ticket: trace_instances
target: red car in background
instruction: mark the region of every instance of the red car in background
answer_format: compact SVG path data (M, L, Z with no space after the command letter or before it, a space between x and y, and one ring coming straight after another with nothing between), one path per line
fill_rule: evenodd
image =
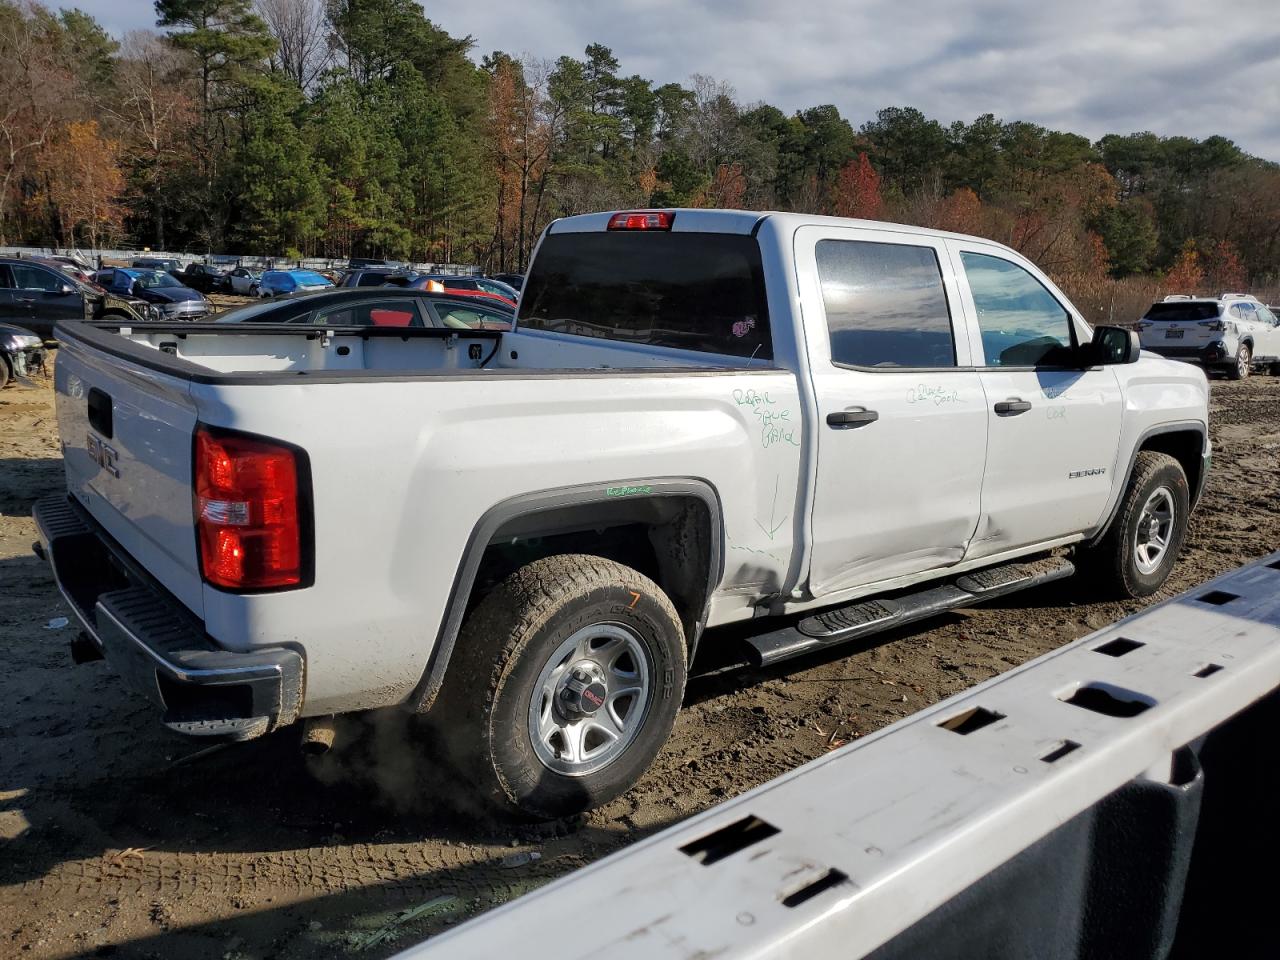
M451 285L451 278L445 277L437 277L419 276L408 282L405 286L412 289L426 290L432 292L447 292L451 295L481 298L496 303L500 303L513 310L516 306L516 299L501 294L479 289L470 289ZM464 282L471 278L458 278L458 280Z

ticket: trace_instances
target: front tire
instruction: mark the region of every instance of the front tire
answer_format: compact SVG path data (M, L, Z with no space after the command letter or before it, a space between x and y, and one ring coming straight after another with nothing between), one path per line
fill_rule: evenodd
M683 696L687 672L683 628L671 601L653 581L630 567L590 555L560 555L536 560L513 573L474 609L461 630L443 690L430 716L453 765L491 807L520 816L549 819L567 816L602 805L629 789L648 767L670 733Z
M1252 364L1252 355L1250 346L1246 343L1241 343L1237 351L1235 363L1226 369L1229 379L1236 381L1245 379L1250 375Z
M1184 544L1190 506L1190 493L1186 475L1178 461L1169 455L1152 451L1140 451L1137 457L1118 511L1103 539L1094 547L1081 554L1084 569L1092 573L1099 587L1110 597L1137 598L1153 595L1166 581Z

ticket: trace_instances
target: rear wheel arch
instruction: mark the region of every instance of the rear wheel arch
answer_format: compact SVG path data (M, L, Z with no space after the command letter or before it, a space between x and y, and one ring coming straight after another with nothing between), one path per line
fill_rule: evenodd
M463 622L488 591L521 566L543 557L564 554L589 554L622 563L652 579L667 594L676 609L684 629L689 661L693 658L707 616L711 595L723 576L723 525L719 495L707 481L691 478L665 478L579 486L530 494L503 501L486 512L474 528L456 573L454 584L426 669L408 703L419 712L430 708L443 686Z

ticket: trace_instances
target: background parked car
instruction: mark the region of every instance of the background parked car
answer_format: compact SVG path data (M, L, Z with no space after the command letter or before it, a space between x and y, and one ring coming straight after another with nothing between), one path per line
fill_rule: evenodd
M518 291L522 290L525 275L516 273L499 273L492 275L491 279L505 283Z
M484 277L445 275L422 275L425 279L439 281L447 290L457 290L482 292L505 298L514 305L518 301L519 291L507 284L500 281Z
M231 292L238 294L256 296L258 292L257 287L263 272L240 266L232 270L227 276Z
M229 289L226 273L219 268L194 262L187 265L177 279L187 287L205 293Z
M1171 358L1200 363L1209 368L1221 369L1232 379L1244 379L1258 365L1280 374L1280 321L1257 299L1248 295L1225 293L1219 298L1171 295L1151 305L1138 325L1143 348Z
M180 280L182 279L183 267L180 261L175 258L156 258L149 257L132 260L131 268L163 271Z
M46 339L52 339L55 325L61 322L109 316L118 316L139 320L154 319L159 315L151 305L128 294L116 295L95 283L84 283L55 266L27 259L0 258L0 321L23 327Z
M334 283L315 271L305 270L288 270L284 271L265 271L258 285L258 296L263 297L285 296L296 293L302 293L334 288Z
M459 329L510 330L514 319L514 310L504 305L478 301L475 297L390 287L338 289L302 297L265 301L232 309L219 314L215 319L218 323L279 323L342 326L420 327L445 327Z
M397 268L378 267L363 269L349 270L343 276L339 286L346 288L357 287L394 286L406 286L418 275L412 272L401 270Z
M0 388L6 386L16 378L27 376L32 370L43 367L45 356L42 337L29 329L9 324L0 323Z
M454 295L480 299L493 304L500 304L514 311L517 302L510 297L478 289L461 289L446 286L438 277L417 276L406 285L410 288L436 292L447 292Z
M202 318L212 310L210 303L201 293L186 286L167 272L156 269L116 268L95 273L95 282L117 295L134 297L156 306L163 319L195 320Z

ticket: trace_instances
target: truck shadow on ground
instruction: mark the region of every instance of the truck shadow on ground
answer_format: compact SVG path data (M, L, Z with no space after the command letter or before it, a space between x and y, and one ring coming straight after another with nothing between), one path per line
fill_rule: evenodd
M0 488L0 515L12 517L30 517L32 506L37 499L65 488L63 461L59 458L0 457L0 477L4 477L4 484Z

